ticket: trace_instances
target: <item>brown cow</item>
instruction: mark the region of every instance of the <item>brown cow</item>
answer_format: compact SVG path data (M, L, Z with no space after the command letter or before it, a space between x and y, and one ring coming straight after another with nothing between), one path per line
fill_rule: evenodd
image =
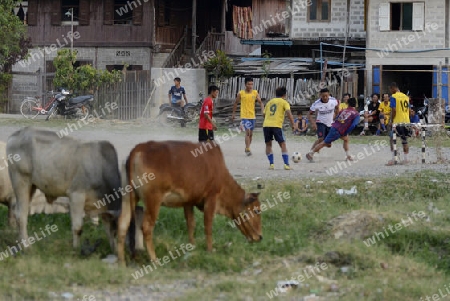
M137 145L131 152L126 163L128 184L133 187L129 198L123 199L122 210L119 220L118 231L118 259L121 264L125 265L124 250L124 245L126 234L138 199L143 200L145 209L142 227L145 242L150 259L154 261L157 259L154 249L153 240L153 231L161 205L174 208L183 207L188 229L189 242L194 245L194 230L195 226L194 213L194 206L204 212L204 221L207 244L207 250L212 252L212 228L213 218L216 213L237 220L245 214L248 220L237 225L240 230L251 243L262 239L259 193L246 193L233 178L226 167L222 152L219 146L208 143L204 144L181 141L166 141L160 142L151 141ZM148 183L142 183L141 178L150 174L154 176ZM201 150L209 146L203 154L198 155L196 151Z

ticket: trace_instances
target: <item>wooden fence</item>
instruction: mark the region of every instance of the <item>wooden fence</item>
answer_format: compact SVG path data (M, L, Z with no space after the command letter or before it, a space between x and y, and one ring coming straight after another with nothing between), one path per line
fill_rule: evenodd
M100 115L110 119L128 120L142 118L150 118L150 113L153 108L151 102L151 93L154 86L150 78L150 71L132 71L125 73L122 82L112 85L105 85L99 88L99 89L96 93L94 104L94 110ZM110 104L115 103L117 108L113 110L107 110L107 105L108 101Z
M287 95L289 103L293 105L301 105L308 106L319 97L319 93L321 85L319 80L308 79L277 78L254 78L254 89L258 90L260 97L268 100L274 97L276 88L280 86L285 86L287 90ZM235 99L238 92L245 88L245 78L241 77L233 77L224 82L219 83L220 93L219 98L224 100ZM340 98L340 83L337 81L327 79L326 85L331 94Z

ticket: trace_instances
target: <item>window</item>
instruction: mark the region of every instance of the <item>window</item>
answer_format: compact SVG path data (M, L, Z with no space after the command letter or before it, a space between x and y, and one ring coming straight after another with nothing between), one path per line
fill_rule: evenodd
M133 10L137 4L135 1L129 2L131 1L125 0L115 0L114 3L114 24L132 24L133 16ZM131 5L133 3L136 5Z
M312 0L310 6L308 6L308 20L311 21L330 21L331 8L330 4L331 0Z
M384 3L380 4L379 9L379 25L380 31L406 31L410 30L417 31L424 31L424 14L425 2L406 2L404 3Z
M122 71L124 67L124 65L106 65L106 69L111 72L111 71L115 70L119 71ZM128 71L138 71L143 70L143 66L141 65L127 65L129 66L125 69Z
M71 11L73 8L73 16L74 24L78 23L79 17L79 0L62 0L61 3L61 21L64 22L68 22L70 25L71 19L72 21Z
M56 72L56 69L54 65L52 60L47 60L46 63L46 72L48 73L52 73ZM92 65L92 60L77 60L73 65L74 68L76 68L83 65Z
M391 30L412 30L412 22L413 16L412 7L412 3L391 3L391 17L392 15L391 24Z
M27 21L28 1L24 1L22 2L18 2L16 6L13 10L14 15L15 15L25 24L27 24Z

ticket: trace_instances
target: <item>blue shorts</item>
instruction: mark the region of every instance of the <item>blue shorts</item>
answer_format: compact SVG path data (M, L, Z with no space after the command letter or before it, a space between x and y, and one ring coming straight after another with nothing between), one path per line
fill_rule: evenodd
M273 127L263 127L263 130L265 143L267 143L275 139L278 143L281 143L285 141L284 133L283 132L281 128Z
M330 144L335 141L342 137L338 130L335 128L331 127L329 132L327 136L325 137L324 141L326 144Z
M330 130L330 127L326 126L325 124L317 122L317 132L318 138L323 138L327 137L328 134Z
M241 124L245 130L254 130L256 121L256 119L241 119Z

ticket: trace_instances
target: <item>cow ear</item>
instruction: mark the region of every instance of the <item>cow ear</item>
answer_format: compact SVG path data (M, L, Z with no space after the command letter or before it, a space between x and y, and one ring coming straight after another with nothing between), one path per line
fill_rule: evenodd
M246 194L245 198L243 202L244 207L245 206L252 203L257 200L260 193L259 192L257 193L252 193Z

